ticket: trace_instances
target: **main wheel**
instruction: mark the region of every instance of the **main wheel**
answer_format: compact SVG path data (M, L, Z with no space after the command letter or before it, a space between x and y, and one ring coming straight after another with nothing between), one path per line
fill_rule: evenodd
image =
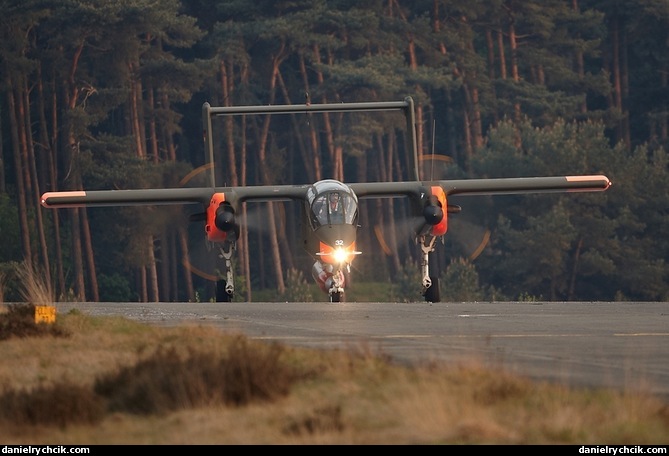
M425 297L425 301L430 302L440 302L439 283L439 277L430 277L432 283L430 287L426 289L424 296Z
M227 284L225 279L221 279L216 282L216 302L231 302L233 297L232 295L226 292L226 284Z

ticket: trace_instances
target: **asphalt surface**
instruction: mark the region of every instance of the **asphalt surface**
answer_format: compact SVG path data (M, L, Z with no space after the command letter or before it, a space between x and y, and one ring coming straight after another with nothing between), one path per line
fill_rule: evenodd
M669 399L669 302L493 302L419 303L259 303L234 302L230 303L56 303L58 314L75 308L92 315L116 315L157 325L200 324L214 325L223 331L243 333L249 337L320 349L356 349L387 356L401 363L420 364L427 362L462 363L472 362L510 371L533 378L578 387L610 387L626 391L651 393Z

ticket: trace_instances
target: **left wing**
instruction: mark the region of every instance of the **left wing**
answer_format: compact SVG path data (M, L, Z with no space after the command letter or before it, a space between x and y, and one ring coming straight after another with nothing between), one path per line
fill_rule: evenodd
M155 205L200 203L206 208L215 194L225 194L225 200L235 205L247 201L272 201L303 200L306 196L308 186L277 185L277 186L233 187L221 187L149 189L117 190L75 191L45 192L41 198L41 205L48 208L111 206Z

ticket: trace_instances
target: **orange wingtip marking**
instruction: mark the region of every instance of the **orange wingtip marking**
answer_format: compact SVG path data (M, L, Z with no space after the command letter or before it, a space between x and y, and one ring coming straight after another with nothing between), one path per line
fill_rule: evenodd
M601 179L605 177L603 176L598 176L593 175L589 176L565 176L565 178L569 181L582 181L586 180Z
M602 175L581 175L577 176L566 176L567 181L579 181L598 180L604 180L609 181L609 180L606 176Z
M566 180L572 182L576 182L596 180L601 180L606 182L605 188L611 187L611 181L606 176L602 175L584 175L582 176L566 176Z
M81 197L86 195L86 191L65 191L61 192L50 192L44 193L41 199L41 205L48 206L46 201L50 198L55 197Z

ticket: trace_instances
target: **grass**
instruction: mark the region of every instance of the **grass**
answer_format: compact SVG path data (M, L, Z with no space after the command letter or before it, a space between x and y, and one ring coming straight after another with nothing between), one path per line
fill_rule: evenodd
M390 358L361 346L345 350L321 351L258 341L208 326L155 327L120 317L91 317L74 310L58 316L54 324L34 323L34 304L47 302L46 288L39 286L26 293L26 303L6 306L0 316L0 440L5 444L402 444L494 444L665 445L669 443L669 405L655 396L611 390L571 389L565 386L532 381L517 375L472 364L434 364L412 367L396 364Z

